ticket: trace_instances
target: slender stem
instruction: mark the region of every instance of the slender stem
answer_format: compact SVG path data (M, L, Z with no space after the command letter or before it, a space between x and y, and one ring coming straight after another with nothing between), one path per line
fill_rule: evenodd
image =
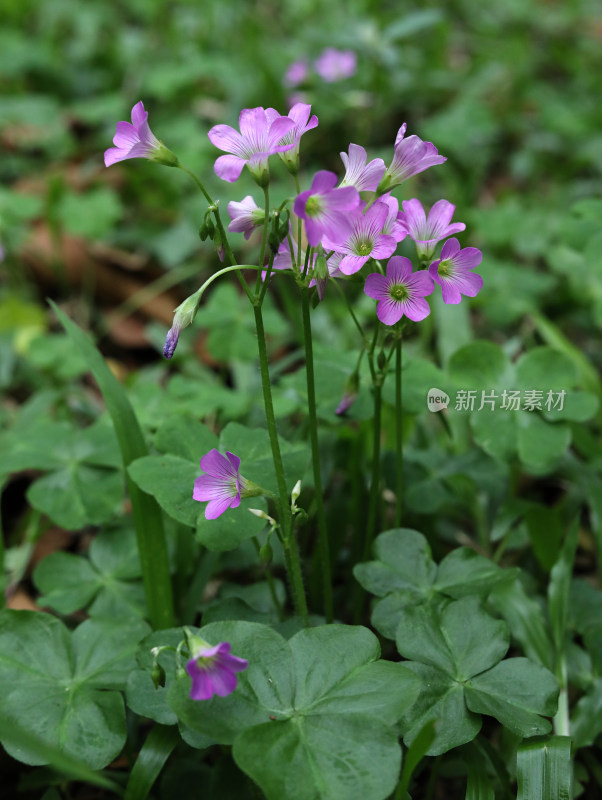
M568 690L567 667L566 658L563 651L558 658L558 662L556 671L558 680L560 685L560 689L557 712L553 719L554 731L555 735L570 736L570 720Z
M279 500L279 513L281 525L283 532L283 544L296 613L302 617L306 625L308 625L308 612L299 553L294 535L291 512L278 436L272 399L265 334L262 311L259 303L253 305L255 317L263 394L267 425L277 481Z
M365 560L369 559L377 525L379 505L381 469L380 460L381 453L380 449L381 431L382 383L383 376L379 373L373 387L374 405L372 471L372 476L370 490L368 518L363 556Z
M269 285L269 283L272 272L275 255L273 252L271 252L268 265L264 279L259 292L259 304L262 304Z
M334 284L339 292L345 300L348 310L351 316L362 339L365 340L365 334L361 325L358 320L346 294L342 288L335 279Z
M395 413L396 427L395 431L396 437L396 502L394 522L394 527L401 527L402 514L403 468L403 435L402 412L402 336L400 331L399 337L396 342L396 368L395 375L396 379L395 390Z
M324 506L318 437L318 428L316 408L315 383L309 296L309 290L305 287L301 287L304 341L305 347L309 424L317 517L318 523L318 544L320 553L323 582L323 591L325 615L327 623L331 623L333 619L333 603L331 570L328 534Z
M297 234L297 266L300 271L301 264L301 249L302 227L302 221L301 217L298 217ZM298 174L295 174L295 182L297 194L301 193L300 185L299 181Z
M263 186L264 198L264 220L259 261L259 266L263 269L264 265L266 248L270 221L269 190L269 186ZM261 287L261 272L258 272L255 289L255 294L258 295ZM269 277L270 276L266 276L266 283Z
M271 597L278 616L279 621L284 621L284 612L278 597L275 582L269 565L265 565L265 575ZM261 546L257 537L253 537L253 543L258 554L260 553Z
M193 172L181 164L177 166L192 178L210 205L215 218L217 227L227 256L232 266L236 264L236 259L231 248L226 232L222 223L218 204L213 201L200 180ZM239 269L236 274L240 284L250 301L252 302L253 298L248 286Z

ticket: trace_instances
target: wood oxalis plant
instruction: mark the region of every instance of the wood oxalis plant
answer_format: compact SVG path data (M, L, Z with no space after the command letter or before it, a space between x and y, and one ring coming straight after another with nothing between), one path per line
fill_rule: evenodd
M455 205L441 198L427 211L416 197L400 203L393 193L407 179L446 161L434 145L399 127L389 165L353 142L341 153L344 175L320 169L305 189L300 184L300 143L319 124L309 105L297 102L284 117L272 108L243 109L237 130L221 123L208 131L210 142L223 152L214 163L217 177L234 184L246 167L264 196L259 204L251 195L228 203L229 224L201 181L152 132L142 102L132 108L132 122L120 122L105 165L140 157L186 172L209 204L200 227L201 240L212 239L221 267L176 309L163 352L170 360L211 283L233 272L254 314L266 430L229 422L218 435L195 419L172 416L157 431L150 451L127 396L87 337L57 308L58 316L98 382L110 414L125 470L136 536L108 529L97 536L85 567L69 554L48 557L33 576L48 606L63 614L87 608L90 617L71 631L55 616L34 612L6 612L0 616L2 649L13 656L0 662L5 692L2 708L5 719L18 721L24 704L37 709L27 737L16 722L0 731L7 752L28 764L46 764L120 792L113 779L98 773L123 751L127 734L124 701L133 716L154 722L128 784L129 797L144 797L175 749L199 750L199 763L213 745L229 746L249 797L263 794L270 800L401 800L422 795L434 757L456 750L455 774L467 775L467 797L489 797L488 779L508 793L515 777L490 742L504 739L523 754L565 754L568 714L564 652L567 589L576 541L576 528L561 551L550 584L550 633L537 609L532 620L518 568L505 569L472 547L455 547L436 564L426 536L402 526L404 493L402 375L407 369L402 345L431 313L430 301L439 293L444 304L457 304L481 291L481 252L455 238L466 226L453 220ZM311 319L316 307L339 294L357 332L357 355L335 413L344 418L358 398L361 376L368 377L372 402L367 513L360 533L350 544L333 526L326 507ZM289 282L301 308L307 423L302 437L288 443L278 432L264 321L265 297L277 281ZM207 546L207 555L253 541L264 576L271 615L232 599L213 616L210 607L197 628L200 596L217 562L207 558L189 586L172 589L170 528ZM394 457L388 462L395 491L388 491L393 526L383 532L383 390L389 390ZM270 160L280 159L291 177L295 195L275 202L270 193ZM131 614L120 619L108 616L127 580L141 577L145 594L127 595ZM233 250L232 233L258 238L257 263L240 263ZM114 454L93 463L106 473L117 469ZM404 239L415 246L415 260L395 253ZM317 573L319 589L309 603L305 584ZM371 320L356 311L357 295L365 305L373 301ZM300 534L309 521L315 521L315 539ZM334 570L345 587L333 598ZM373 631L358 623L365 621L369 599ZM277 575L285 567L288 595ZM60 589L53 575L71 576ZM479 734L496 726L493 738ZM391 657L381 658L381 642Z

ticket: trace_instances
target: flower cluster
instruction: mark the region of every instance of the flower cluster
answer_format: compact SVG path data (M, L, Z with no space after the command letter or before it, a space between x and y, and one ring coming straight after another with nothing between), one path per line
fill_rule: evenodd
M310 188L296 194L292 211L302 223L310 252L305 254L301 242L295 242L296 226L282 227L273 249L272 270L293 269L299 274L302 262L311 287L316 284L319 298L323 298L328 277L346 278L360 272L368 262L379 268L365 278L364 292L377 301L376 315L383 324L393 326L404 316L413 321L423 320L431 311L426 299L439 284L445 304L458 304L463 296L474 297L484 285L481 276L473 272L483 257L475 247L462 248L454 235L466 229L463 222L452 222L455 206L445 199L438 200L427 213L418 199L403 200L402 209L390 190L427 169L447 161L432 143L407 134L406 122L398 129L389 166L380 158L369 159L366 149L352 142L341 155L345 172L340 182L334 172L321 170L314 175ZM207 134L212 143L227 154L217 157L214 168L218 177L235 183L246 165L259 186L266 187L269 181L268 159L277 153L293 176L298 174L300 139L319 124L308 103L295 103L285 117L273 108L256 107L240 112L239 131L225 124L215 125ZM210 519L239 504L246 485L238 473L239 459L230 453L225 457L213 450L200 462L205 474L196 481L194 499L209 501L205 515ZM172 166L179 166L177 159L152 133L141 101L132 108L131 122L118 122L113 146L104 153L106 166L131 158L144 157ZM241 200L228 203L229 231L243 233L248 240L253 231L271 223L250 194ZM355 70L355 53L326 49L314 65L325 81L339 80ZM164 353L168 359L173 354L181 329L193 321L200 297L194 295L177 309L172 328L168 333ZM408 257L395 255L399 242L413 240L420 264L415 272ZM304 78L308 65L297 61L288 69L287 80L291 86ZM215 246L223 259L224 246L221 237ZM435 256L437 245L444 241L439 257Z

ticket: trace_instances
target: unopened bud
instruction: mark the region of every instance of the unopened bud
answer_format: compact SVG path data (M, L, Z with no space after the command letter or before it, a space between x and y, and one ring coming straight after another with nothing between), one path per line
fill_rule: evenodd
M385 366L387 362L386 356L383 350L378 355L377 360L377 364L379 369L382 370Z
M301 480L299 479L296 483L291 493L291 497L293 504L295 504L297 499L300 497L301 491Z
M166 675L164 669L156 662L152 665L151 674L151 678L155 689L165 686L166 679Z
M297 524L301 525L305 525L309 518L307 512L303 509L300 508L296 510L294 519Z
M273 550L268 541L260 549L258 554L260 559L261 563L267 566L272 562L273 558Z
M360 381L359 374L356 370L351 374L346 382L342 398L335 412L338 415L343 415L351 406L355 401L359 393Z
M178 342L180 331L191 324L197 312L200 300L200 294L197 292L190 296L177 307L174 313L174 318L172 326L167 335L163 351L165 358L170 359L175 351Z

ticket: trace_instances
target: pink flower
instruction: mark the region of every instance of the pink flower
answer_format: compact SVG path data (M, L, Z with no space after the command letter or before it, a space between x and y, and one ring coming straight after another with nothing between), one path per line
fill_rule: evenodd
M395 141L394 156L392 162L386 171L379 187L380 193L388 191L409 178L423 171L432 166L443 163L448 159L438 154L437 148L430 142L425 142L415 135L404 138L406 130L406 122L400 127Z
M255 202L252 196L248 195L241 202L234 201L230 201L227 206L228 212L232 220L228 226L228 232L243 232L245 239L249 239L253 231L264 224L265 210L258 207Z
M366 150L361 146L351 143L349 146L348 155L342 151L340 155L346 170L341 186L354 186L359 191L376 191L386 169L384 161L379 158L374 159L368 163Z
M292 88L302 83L308 75L308 65L306 61L302 60L297 60L292 62L287 69L283 78L283 84L288 87Z
M287 117L277 117L270 120L264 108L242 109L239 118L240 132L225 124L215 125L208 133L209 140L218 148L230 154L218 157L214 166L215 173L224 180L234 182L239 178L245 163L260 186L266 186L269 179L268 159L270 155L288 150L294 147L293 143L279 144L280 140L294 127L295 122Z
M193 700L209 700L215 695L224 697L230 694L235 690L237 683L236 673L245 670L248 666L248 660L230 654L230 643L222 642L215 646L211 646L198 637L190 636L191 643L193 647L191 659L186 662L186 670L193 681L189 698Z
M355 52L348 50L338 50L330 47L325 49L314 63L316 71L325 82L337 82L351 76L355 73L357 65L357 58Z
M214 519L218 517L230 508L237 508L241 501L241 491L244 491L246 480L239 475L240 458L228 451L225 456L213 448L209 453L203 456L200 461L200 467L206 474L201 475L194 482L193 499L200 502L209 501L205 511L205 519Z
M311 105L299 102L292 107L289 112L287 118L293 121L294 126L278 140L278 145L292 144L292 148L278 154L283 161L291 173L296 174L299 166L299 148L301 136L308 131L318 126L318 119L316 115L310 117ZM272 108L268 108L265 112L270 123L279 118L278 112Z
M339 270L346 275L351 275L359 271L369 258L381 259L390 257L396 249L397 241L393 236L382 233L389 212L388 205L377 200L364 214L359 206L349 214L349 220L352 226L350 234L342 241L338 242L326 236L323 243L324 249L331 249L344 254L338 266Z
M456 238L450 238L443 245L440 258L431 264L428 271L435 282L441 285L443 299L446 304L459 304L462 295L473 297L477 295L483 285L483 280L481 276L471 271L482 262L482 254L479 249L472 247L460 249L460 244Z
M118 162L132 158L142 157L151 159L155 157L163 147L151 131L147 122L148 115L141 100L131 109L131 123L123 121L118 122L116 126L116 133L113 139L114 147L107 149L104 154L105 167L108 167Z
M299 194L294 201L294 211L295 215L305 220L305 227L309 245L313 247L317 246L325 235L332 241L342 241L350 231L350 225L347 218L349 211L357 206L359 202L359 195L355 187L334 188L337 181L335 173L327 171L319 171L315 175L310 189Z
M403 210L398 215L398 220L401 224L403 229L416 243L420 257L426 259L431 257L437 242L465 229L465 223L456 223L450 224L456 206L443 199L437 201L431 208L427 217L421 203L417 198L402 202Z
M426 271L412 272L412 265L409 259L401 256L395 256L389 260L385 276L379 273L368 274L364 287L364 292L369 296L379 301L377 307L377 317L385 325L395 325L404 315L414 321L420 321L430 314L430 308L428 302L423 299L434 291L434 283Z

